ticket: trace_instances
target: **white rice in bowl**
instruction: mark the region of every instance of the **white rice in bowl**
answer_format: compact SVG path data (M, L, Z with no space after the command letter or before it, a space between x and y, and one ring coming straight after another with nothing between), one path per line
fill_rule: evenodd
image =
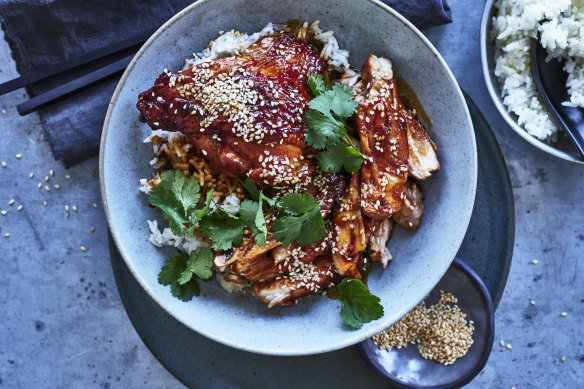
M584 0L499 0L495 4L499 14L493 18L492 37L495 43L495 73L501 86L501 95L504 103L509 111L517 115L518 123L531 135L541 140L550 141L555 140L558 129L542 102L533 81L530 59L531 39L541 34L542 46L549 52L548 60L555 58L565 61L564 69L568 74L567 88L571 99L563 104L575 107L584 107Z

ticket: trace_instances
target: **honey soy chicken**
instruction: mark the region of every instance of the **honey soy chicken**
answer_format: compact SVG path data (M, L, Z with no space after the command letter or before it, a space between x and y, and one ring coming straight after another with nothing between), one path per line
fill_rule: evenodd
M323 291L344 278L361 278L360 272L369 260L380 261L385 268L391 257L386 245L394 222L415 229L420 223L423 206L422 190L410 178L424 179L440 168L435 145L420 124L403 104L394 81L391 61L371 55L363 65L360 75L340 80L353 88L358 107L353 119L357 126L362 154L366 157L359 171L351 174L321 172L317 160L318 152L305 143L306 125L304 117L313 96L308 86L308 77L313 74L324 74L330 79L327 65L314 46L296 37L281 33L262 38L239 55L208 61L176 73L166 71L157 78L153 87L139 95L137 106L143 120L153 128L182 132L217 171L231 176L248 177L267 194L298 192L312 194L321 203L321 212L328 234L318 242L301 248L294 242L285 247L270 238L265 246L257 247L249 233L243 245L228 252L215 252L214 266L224 274L223 281L247 287L269 307L293 305L300 297Z

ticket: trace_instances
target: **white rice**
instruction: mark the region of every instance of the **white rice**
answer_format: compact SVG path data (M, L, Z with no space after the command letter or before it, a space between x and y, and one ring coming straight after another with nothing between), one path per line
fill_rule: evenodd
M185 60L185 69L201 63L207 62L217 58L240 54L252 44L265 36L272 35L277 32L272 23L268 23L262 30L251 35L232 30L225 33L220 33L219 37L209 43L206 49L198 53L193 53L193 58L189 58ZM331 66L337 71L342 72L349 67L348 56L349 58L349 51L340 49L333 31L322 31L317 20L309 26L315 33L315 39L323 43L324 46L321 52L321 57ZM308 28L308 22L303 24Z
M542 44L547 50L551 58L561 58L567 61L564 69L569 73L567 85L571 100L564 105L584 107L584 0L499 0L496 4L498 16L493 19L493 38L495 42L495 73L502 87L501 96L509 111L517 115L519 124L531 135L541 140L554 140L558 130L541 101L533 81L530 60L530 50L531 38L537 38L538 32L541 32Z

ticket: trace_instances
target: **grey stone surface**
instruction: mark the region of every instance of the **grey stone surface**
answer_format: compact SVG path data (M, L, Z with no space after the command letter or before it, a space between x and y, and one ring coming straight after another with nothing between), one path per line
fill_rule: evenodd
M0 387L13 388L47 387L178 388L183 387L156 360L141 342L125 313L118 295L109 261L106 226L99 195L96 157L68 170L53 160L48 144L42 139L42 128L37 115L18 117L15 106L27 98L22 90L0 97L0 106L7 114L0 114L0 160L8 163L6 168L0 168L0 210L6 210L8 215L0 217ZM542 388L579 387L584 381L584 280L582 273L584 254L584 167L549 156L530 145L513 132L499 115L489 97L482 77L479 47L479 24L483 2L450 0L455 23L425 31L449 64L460 83L481 109L497 137L508 165L514 191L516 212L516 242L513 262L506 290L496 315L496 342L490 359L483 372L467 387L474 388ZM17 76L6 45L0 38L0 82ZM498 346L501 339L513 349ZM70 206L70 216L66 217L65 204ZM55 175L45 182L51 168Z

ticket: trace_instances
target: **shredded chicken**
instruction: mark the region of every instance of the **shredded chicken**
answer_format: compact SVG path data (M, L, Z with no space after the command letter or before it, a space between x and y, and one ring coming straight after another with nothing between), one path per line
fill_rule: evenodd
M423 194L421 189L418 184L410 180L409 179L405 185L405 194L404 205L402 208L393 218L396 223L409 230L414 230L418 228L421 223L422 216L424 211Z
M366 217L365 222L366 234L370 252L370 258L371 260L380 262L384 269L393 258L387 247L387 243L392 230L393 222L391 218L380 220L373 220Z
M359 269L363 264L363 252L366 247L365 231L361 209L359 202L360 198L359 191L359 173L353 173L349 187L346 188L345 193L339 205L335 210L333 218L333 233L334 237L332 254L335 271L340 275L344 277L360 279L361 275Z

